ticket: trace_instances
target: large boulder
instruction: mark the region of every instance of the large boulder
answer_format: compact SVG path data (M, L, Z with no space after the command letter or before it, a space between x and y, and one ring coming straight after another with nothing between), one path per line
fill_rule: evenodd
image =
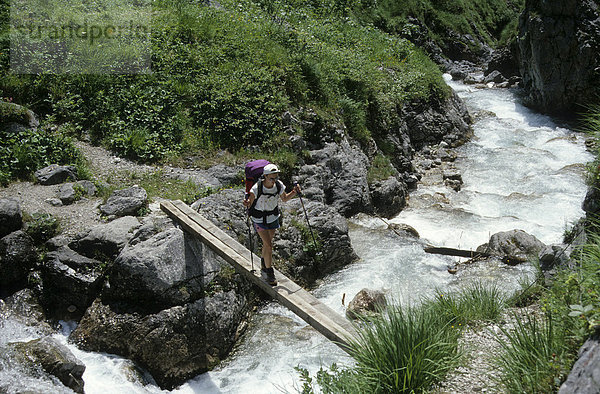
M38 181L42 185L53 185L60 184L68 180L77 180L77 171L75 167L71 166L62 166L54 164L38 170L34 174Z
M132 216L126 216L114 220L108 223L96 225L89 230L78 239L70 243L70 247L81 254L91 258L103 258L114 259L133 235L135 230L140 227L140 223L138 219Z
M573 114L586 105L597 100L600 92L600 56L600 9L597 0L571 0L559 1L527 0L519 21L519 31L518 42L521 73L526 94L524 98L527 104L541 111L558 114Z
M70 388L77 393L84 393L84 383L82 376L86 368L84 364L72 354L68 348L51 337L45 337L24 343L17 343L12 345L19 361L23 364L42 367L43 370L59 379L64 385Z
M134 186L129 188L114 191L112 195L107 199L106 204L100 205L100 210L104 215L111 216L118 216L137 215L140 209L146 205L147 201L147 192L142 188L138 186Z
M358 292L349 304L346 312L346 316L351 319L356 319L378 315L386 306L387 301L383 292L379 290L374 290L365 288Z
M19 289L26 279L29 272L33 267L37 260L37 253L32 238L24 232L20 230L11 233L0 239L0 286L2 293Z
M68 320L79 320L85 311L92 303L101 289L102 281L101 269L105 263L80 255L67 246L63 246L54 251L49 252L41 268L42 290L41 300L49 315L55 319Z
M9 296L0 301L0 315L4 321L17 321L29 327L34 328L36 333L40 333L46 335L50 335L54 333L54 329L46 322L46 316L43 308L33 290L29 289L22 289Z
M170 220L163 216L149 218L118 256L110 269L108 285L102 296L105 301L116 303L136 304L148 311L154 312L163 309L196 301L204 296L208 284L213 281L225 263L200 241L174 225Z
M600 385L600 337L596 335L586 341L579 351L579 357L568 376L566 381L562 385L559 390L559 394L568 394L572 393L583 394L598 394Z
M34 112L18 104L4 101L0 101L0 129L1 127L3 132L5 128L9 128L14 124L24 126L27 128L36 128L40 125L34 113Z
M246 303L244 297L231 290L216 293L182 306L177 306L150 314L124 312L98 301L93 304L72 334L69 339L83 349L90 351L99 351L122 355L138 363L147 369L161 388L172 389L189 379L212 368L221 360L225 358L235 342L238 325L244 313Z
M407 193L406 186L398 180L394 175L384 180L370 185L371 196L375 213L388 218L394 216L406 206L406 201Z
M22 214L19 202L15 199L11 198L0 198L0 237L3 237L14 231L21 229L23 223L22 218Z
M504 258L507 263L511 263L511 261L522 262L527 260L533 257L537 257L540 252L544 249L545 245L534 236L529 234L522 230L512 230L510 231L496 233L491 236L489 242L479 246L476 250L477 252L488 253L492 255Z

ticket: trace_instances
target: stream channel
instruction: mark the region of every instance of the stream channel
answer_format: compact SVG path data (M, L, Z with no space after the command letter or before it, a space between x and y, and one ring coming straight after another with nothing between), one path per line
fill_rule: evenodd
M408 207L389 222L408 224L418 231L421 238L401 237L390 231L381 219L360 215L350 220L350 236L359 260L322 281L312 293L340 314L346 313L341 299L345 293L346 304L363 288L384 290L393 302L415 302L437 289L451 289L470 280L490 280L500 284L508 291L517 289L519 277L533 274L533 268L528 264L512 267L503 265L475 267L452 276L446 269L458 259L423 252L423 244L474 250L496 232L521 228L547 244L560 243L565 230L584 214L580 207L586 192L584 164L594 159L586 149L583 136L560 126L550 118L536 113L521 105L515 92L507 89L481 89L447 80L451 86L466 103L475 120L473 140L458 149L455 165L462 175L464 183L459 193L425 175L416 191L411 193ZM274 301L260 308L233 354L215 370L192 379L172 392L181 393L296 393L302 385L295 367L299 366L314 374L322 367L351 365L352 361L344 352L310 327L302 320ZM163 391L137 377L131 362L112 355L84 352L67 343L67 335L75 327L68 322L63 324L63 333L54 335L86 364L85 393L158 393ZM54 392L72 392L59 384L47 380L24 378L5 368L0 374L0 381L12 380L17 391ZM0 346L12 341L25 341L36 338L36 332L15 322L7 321L0 335Z

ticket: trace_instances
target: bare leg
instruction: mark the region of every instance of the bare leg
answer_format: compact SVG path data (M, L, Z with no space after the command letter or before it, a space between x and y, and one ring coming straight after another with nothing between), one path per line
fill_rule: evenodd
M263 244L262 247L262 256L264 260L265 266L266 268L270 268L272 265L272 259L273 241L275 233L275 229L270 230L264 230L257 232L261 238Z

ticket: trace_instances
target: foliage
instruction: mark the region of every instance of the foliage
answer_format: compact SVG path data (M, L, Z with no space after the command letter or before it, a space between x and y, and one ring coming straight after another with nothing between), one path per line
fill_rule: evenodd
M509 393L532 393L555 392L558 388L568 372L573 361L572 357L564 346L567 334L552 316L548 314L541 319L536 316L527 315L523 321L515 315L516 325L512 330L502 329L503 334L509 339L505 340L499 339L502 349L501 353L496 361L497 365L502 372L498 377L499 381Z
M516 36L518 16L524 6L523 0L411 0L399 2L390 0L378 1L369 0L361 2L354 8L356 15L366 22L371 23L384 31L419 40L426 38L432 39L442 48L448 49L448 36L458 33L482 38L488 45L504 44ZM466 42L462 45L470 45L475 52L481 49L476 47L474 42ZM420 37L424 32L427 37Z
M50 214L46 213L34 213L26 219L26 223L25 232L34 240L37 245L42 244L59 233L60 229L60 224L58 220Z
M369 184L384 180L395 174L396 172L390 162L389 158L380 154L375 156L368 171L367 176L367 180Z
M85 178L88 174L87 166L83 157L70 138L59 132L45 127L34 129L13 127L4 130L0 143L0 185L6 185L11 179L30 179L35 171L51 164L75 165L81 178Z
M278 150L275 144L285 132L281 115L287 110L300 107L311 108L327 114L330 119L343 119L347 124L349 132L358 141L365 142L370 135L388 127L404 102L446 96L449 92L436 65L411 43L357 23L349 11L359 4L355 1L315 1L307 3L296 1L222 1L218 7L185 0L154 2L151 32L152 74L56 74L18 75L9 72L7 40L2 41L2 78L0 84L3 94L43 115L51 115L56 122L65 123L76 133L89 132L94 142L104 144L120 155L138 160L152 162L176 155L223 148L235 151L254 145L268 152ZM62 7L60 12L77 14L79 7Z

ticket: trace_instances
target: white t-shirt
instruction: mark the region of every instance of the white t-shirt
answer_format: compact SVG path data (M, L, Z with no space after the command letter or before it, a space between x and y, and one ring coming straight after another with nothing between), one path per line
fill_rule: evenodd
M285 191L285 186L280 180L275 181L280 184L280 191L278 196L277 194L277 185L274 184L273 187L269 188L265 187L262 181L254 184L250 191L255 197L258 196L258 186L260 182L263 188L262 193L260 197L256 202L255 208L260 211L270 211L275 209L278 205L280 197ZM271 223L278 219L280 215L268 215L266 219L266 223ZM253 222L259 223L263 223L263 218L258 218L252 217ZM267 195L267 193L268 193L273 195Z

